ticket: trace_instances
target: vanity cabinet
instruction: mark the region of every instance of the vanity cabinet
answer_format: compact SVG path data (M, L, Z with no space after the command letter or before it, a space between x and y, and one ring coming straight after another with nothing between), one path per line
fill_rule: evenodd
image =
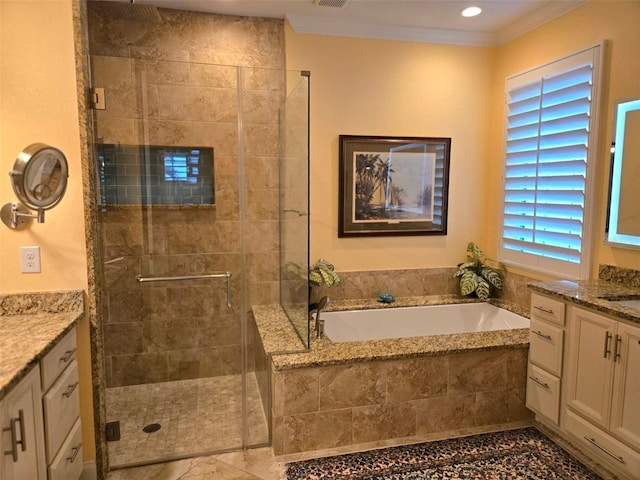
M83 470L82 454L81 422L79 416L78 370L76 356L76 333L74 328L52 348L18 385L12 388L0 404L0 418L2 422L0 469L0 480L70 480L79 480Z
M586 309L572 306L569 313L568 374L566 389L566 430L581 442L586 449L604 457L633 478L640 478L640 411L637 406L640 395L640 329Z
M40 372L38 368L33 368L4 398L0 403L0 421L2 428L0 446L0 477L4 480L46 480L46 467L40 377Z
M561 301L533 293L531 299L530 324L530 338L529 359L527 377L526 406L555 425L559 424L564 333L565 315L565 304Z

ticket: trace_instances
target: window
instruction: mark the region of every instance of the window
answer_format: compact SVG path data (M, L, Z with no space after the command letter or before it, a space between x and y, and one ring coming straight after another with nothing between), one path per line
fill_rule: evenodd
M506 80L506 150L504 172L504 192L502 218L502 235L499 257L502 262L572 279L585 278L589 275L589 238L591 211L590 179L588 174L595 159L597 98L601 46L597 46Z

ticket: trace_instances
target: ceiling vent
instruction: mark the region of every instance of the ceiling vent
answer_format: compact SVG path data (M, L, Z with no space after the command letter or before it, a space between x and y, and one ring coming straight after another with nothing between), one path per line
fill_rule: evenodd
M348 4L350 0L313 0L313 4L319 6L338 8L343 8Z

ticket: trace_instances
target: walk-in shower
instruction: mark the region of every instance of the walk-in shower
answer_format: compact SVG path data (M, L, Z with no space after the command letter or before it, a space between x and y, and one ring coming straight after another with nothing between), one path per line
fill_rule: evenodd
M269 444L268 416L255 374L254 343L257 339L250 312L252 305L285 302L300 313L306 308L308 291L305 276L281 282L282 271L306 271L308 260L308 73L284 71L282 21L231 17L161 9L162 23L107 19L108 5L89 6L92 87L104 89L104 101L94 109L95 154L103 271L101 283L108 458L110 469Z

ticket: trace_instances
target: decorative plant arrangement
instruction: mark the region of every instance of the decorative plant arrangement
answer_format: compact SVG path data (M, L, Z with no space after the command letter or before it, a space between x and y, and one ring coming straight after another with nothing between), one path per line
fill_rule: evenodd
M328 287L336 286L340 284L341 280L338 274L334 270L334 265L323 259L319 259L315 264L309 267L309 282L313 285L319 286L324 285Z
M498 290L502 289L503 284L500 269L488 266L483 262L482 258L484 255L481 249L473 242L469 242L466 252L467 256L467 261L458 265L458 270L454 276L460 278L460 292L462 296L470 295L475 293L480 300L485 301L490 297L492 287Z

